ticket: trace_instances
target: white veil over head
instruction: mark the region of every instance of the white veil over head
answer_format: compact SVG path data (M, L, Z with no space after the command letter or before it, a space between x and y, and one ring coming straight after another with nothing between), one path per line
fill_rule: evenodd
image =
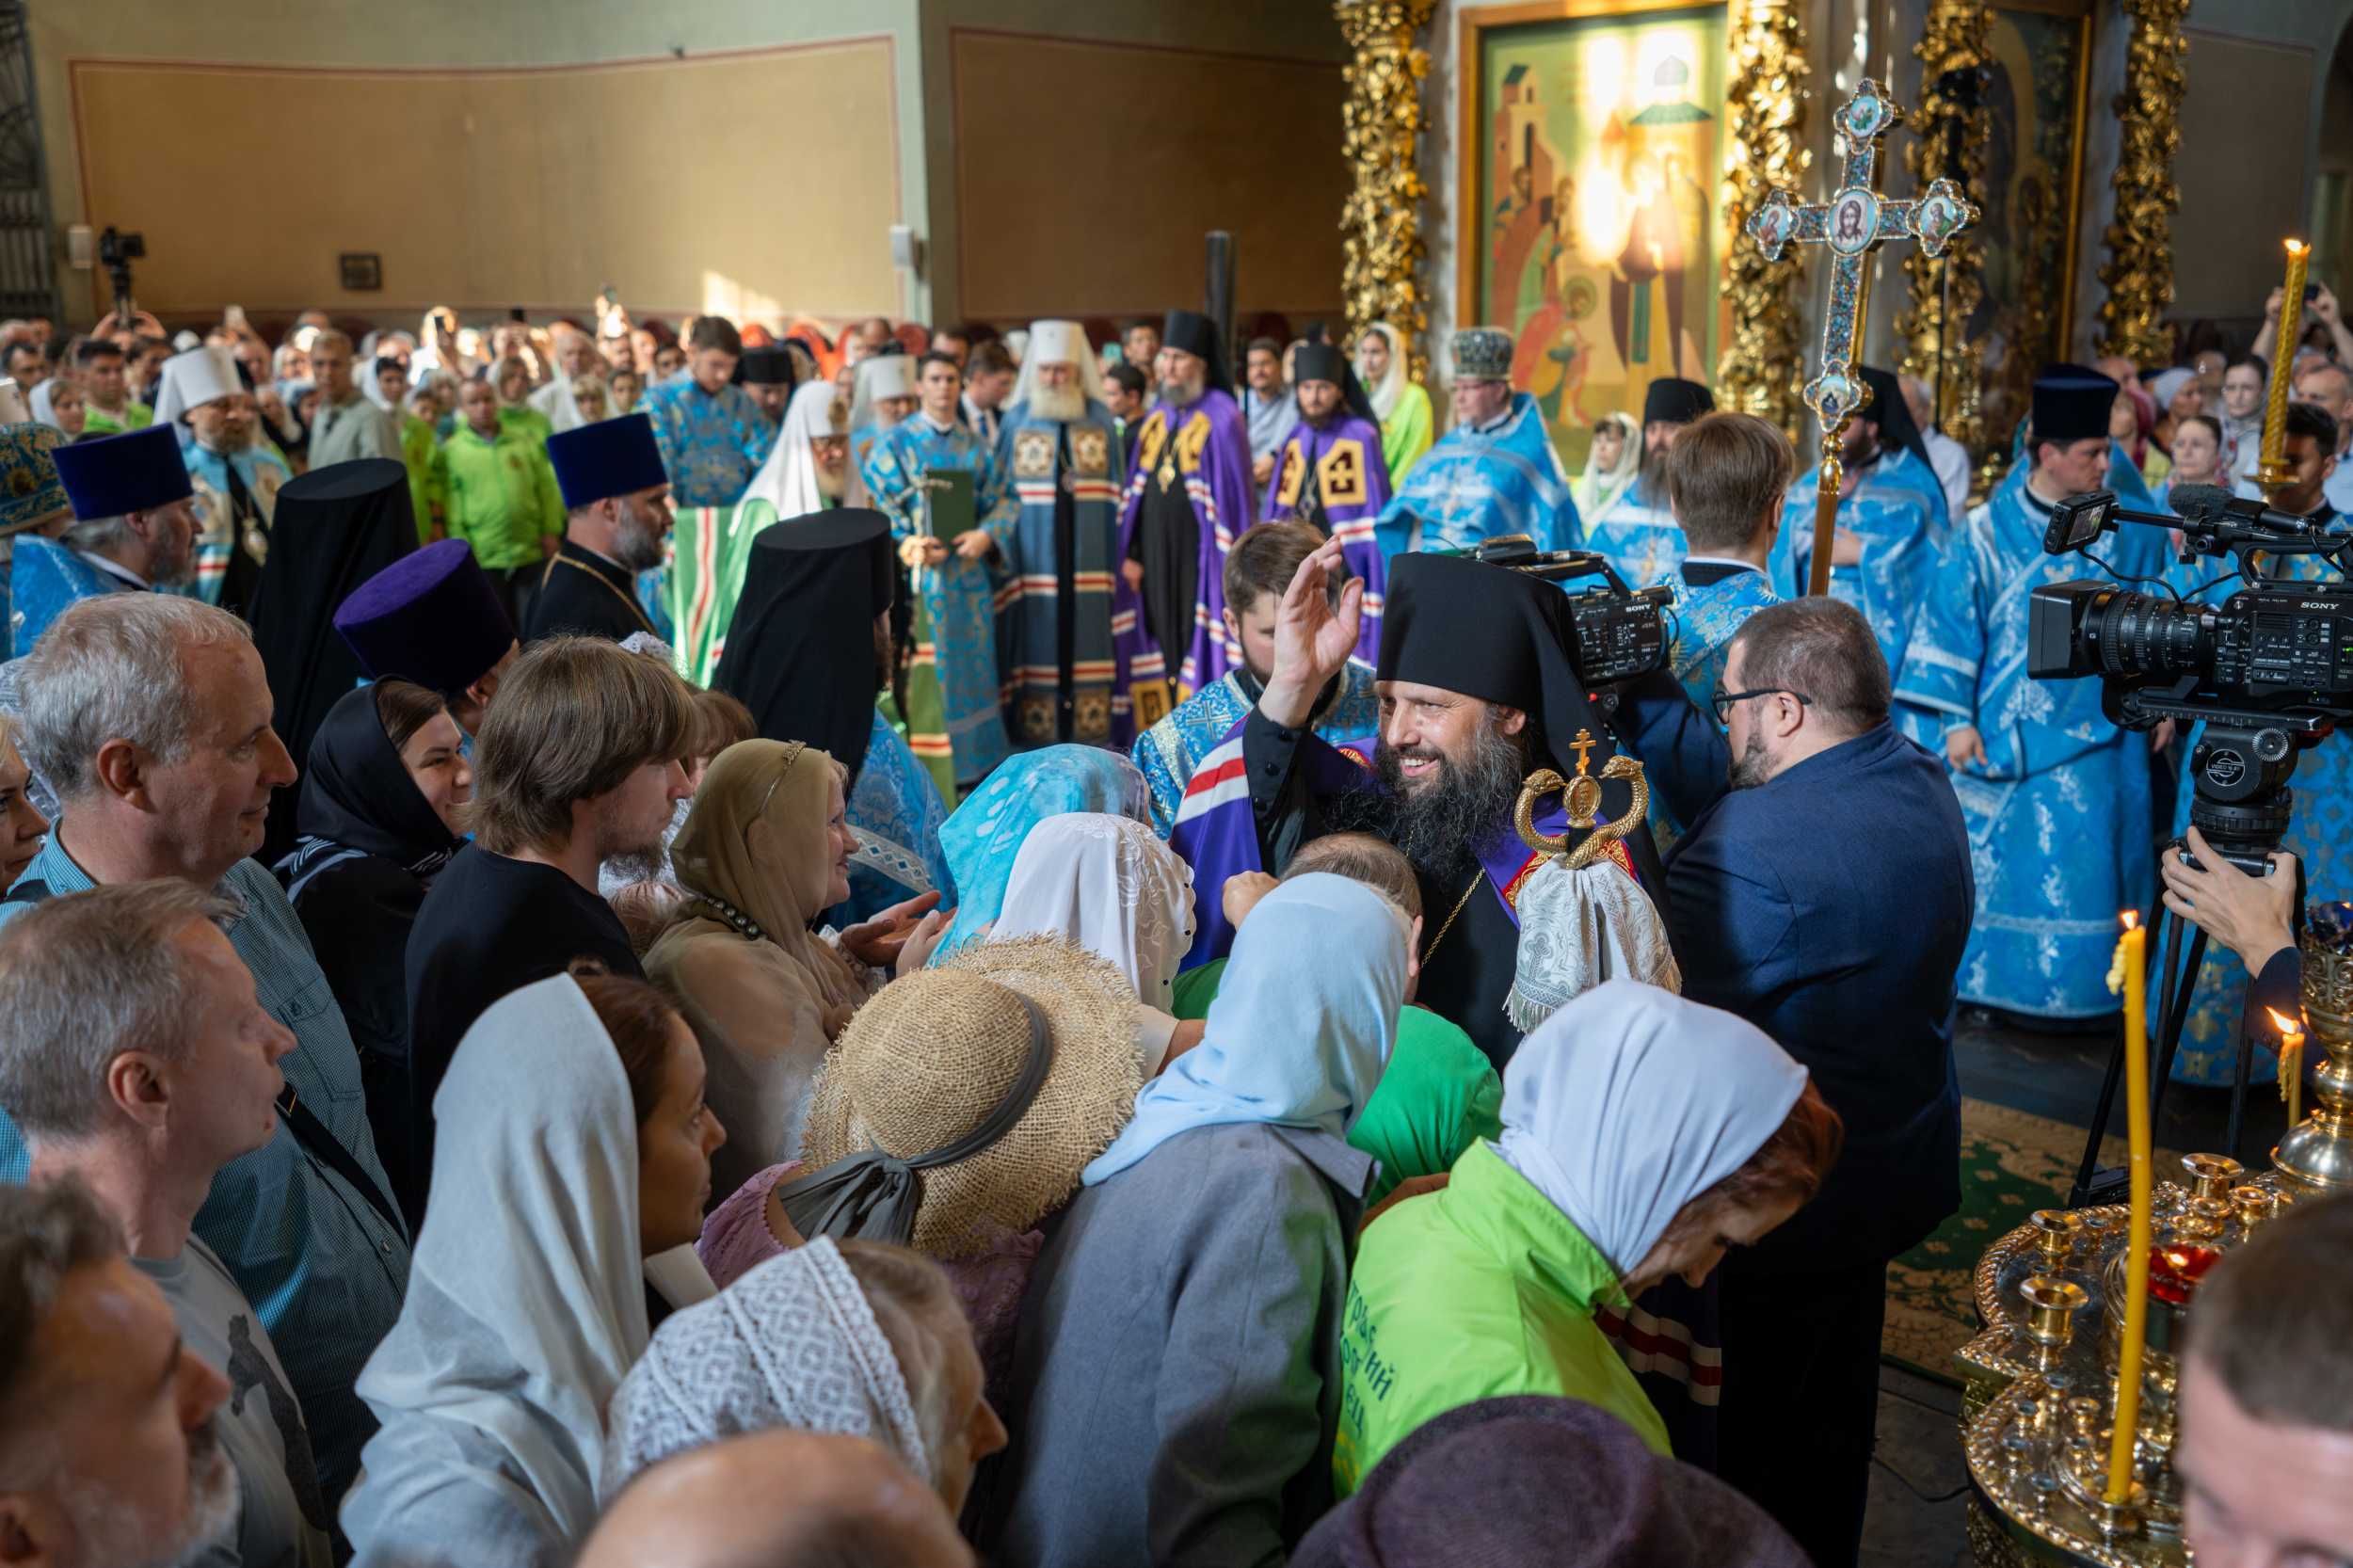
M1040 366L1050 363L1076 363L1086 399L1098 403L1106 401L1101 363L1080 323L1067 320L1042 320L1032 324L1027 353L1022 356L1016 384L1005 405L1009 409L1031 402Z
M1357 355L1353 356L1359 378L1364 381L1378 422L1385 423L1393 414L1408 382L1404 343L1396 329L1385 322L1376 322L1369 326L1360 337ZM1363 365L1361 352L1363 339L1378 334L1387 344L1389 358L1385 373L1376 379L1368 376Z

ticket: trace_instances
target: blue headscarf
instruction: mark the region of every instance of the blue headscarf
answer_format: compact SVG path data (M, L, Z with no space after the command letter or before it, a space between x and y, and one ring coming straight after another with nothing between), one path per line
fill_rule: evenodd
M999 919L1019 847L1038 822L1064 812L1105 813L1149 823L1148 792L1139 770L1125 755L1088 745L1061 744L1021 754L1001 764L939 826L938 841L959 900L956 914L931 960L940 963Z
M1407 974L1408 921L1393 904L1362 883L1329 873L1309 873L1284 883L1258 903L1239 933L1200 1044L1141 1090L1132 1121L1082 1175L1084 1185L1096 1185L1139 1161L1168 1139L1196 1127L1256 1122L1343 1134L1373 1093L1394 1043Z

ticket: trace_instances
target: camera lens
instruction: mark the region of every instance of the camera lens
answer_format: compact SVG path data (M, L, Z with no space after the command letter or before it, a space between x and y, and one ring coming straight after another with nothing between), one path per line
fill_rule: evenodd
M2142 594L2114 593L2084 618L2084 637L2104 674L2165 677L2199 673L2212 666L2216 611L2210 606L2180 603Z

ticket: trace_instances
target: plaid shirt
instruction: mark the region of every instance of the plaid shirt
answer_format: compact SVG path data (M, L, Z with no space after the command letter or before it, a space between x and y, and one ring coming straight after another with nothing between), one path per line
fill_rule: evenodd
M325 1493L339 1497L357 1471L360 1448L376 1423L353 1390L362 1364L396 1320L408 1274L409 1248L406 1232L386 1223L368 1199L306 1151L281 1116L268 1144L220 1169L192 1231L226 1263L268 1331L307 1419ZM243 906L229 937L253 975L261 1005L296 1036L297 1046L280 1064L287 1082L383 1192L390 1192L367 1121L357 1050L299 920L276 880L257 862L244 858L215 889ZM85 890L96 885L63 849L55 831L19 881L43 881L55 896ZM11 1118L0 1111L0 1180L23 1183L28 1168L27 1145ZM29 906L0 904L0 924Z

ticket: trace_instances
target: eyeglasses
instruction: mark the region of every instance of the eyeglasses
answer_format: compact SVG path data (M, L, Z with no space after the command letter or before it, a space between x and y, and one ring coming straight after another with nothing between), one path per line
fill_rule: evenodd
M1785 688L1762 688L1735 693L1726 693L1719 683L1711 694L1710 702L1720 724L1728 724L1729 712L1735 704L1755 697L1773 695L1789 696L1802 706L1811 704L1812 699L1809 695Z

